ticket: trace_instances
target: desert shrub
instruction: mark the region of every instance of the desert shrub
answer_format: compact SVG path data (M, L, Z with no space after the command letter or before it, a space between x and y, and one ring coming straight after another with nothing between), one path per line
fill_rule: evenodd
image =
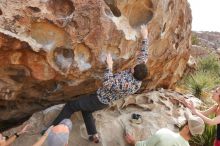
M185 77L184 81L184 85L191 91L193 95L199 98L200 97L201 97L202 92L211 90L213 88L218 84L220 83L220 78L214 74L210 73L211 72L198 71Z
M198 45L199 44L199 40L197 36L196 35L192 35L191 40L192 45Z
M208 56L203 58L199 58L197 61L197 67L195 71L185 75L182 80L178 83L181 87L182 86L188 90L191 91L192 94L199 98L201 97L202 93L207 92L208 92L219 84L220 84L220 62L217 56L215 55L208 55Z
M213 54L209 55L207 57L201 58L198 61L198 69L196 70L207 72L209 72L217 75L220 76L220 62L218 56L217 56Z

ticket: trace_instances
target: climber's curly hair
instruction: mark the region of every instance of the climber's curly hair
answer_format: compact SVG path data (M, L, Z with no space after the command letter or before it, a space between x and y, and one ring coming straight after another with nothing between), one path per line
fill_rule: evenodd
M134 73L133 74L134 78L138 80L139 81L140 81L144 80L147 76L148 75L148 71L147 67L145 63L143 63L136 65L134 68Z

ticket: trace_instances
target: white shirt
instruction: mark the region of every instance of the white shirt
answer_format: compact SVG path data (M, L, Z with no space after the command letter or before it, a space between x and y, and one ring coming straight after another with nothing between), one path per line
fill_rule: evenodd
M166 128L163 128L159 130L147 140L145 141L139 141L134 145L137 146L189 146L188 140L187 142L179 133L176 133Z

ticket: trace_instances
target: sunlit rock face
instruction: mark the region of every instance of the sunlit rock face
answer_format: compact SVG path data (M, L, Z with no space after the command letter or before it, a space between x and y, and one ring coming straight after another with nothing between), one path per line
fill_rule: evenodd
M105 55L111 52L114 62L114 72L122 70L134 66L141 39L138 31L141 24L147 24L149 29L149 39L150 43L149 52L149 59L147 63L149 70L149 76L143 83L142 89L153 89L157 87L171 88L182 75L186 65L189 55L191 24L191 12L187 0L98 0L24 0L1 0L0 3L0 96L0 125L10 124L9 126L27 118L34 112L54 104L60 103L80 95L94 92L97 88L101 86L101 81L105 67Z

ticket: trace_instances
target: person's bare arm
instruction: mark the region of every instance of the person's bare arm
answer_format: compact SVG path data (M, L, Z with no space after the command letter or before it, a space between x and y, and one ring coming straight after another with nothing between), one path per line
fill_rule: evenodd
M1 146L8 146L12 144L16 139L17 138L16 135L12 135L12 137L11 135L7 141L6 139L6 143L5 141L4 145Z
M185 106L189 108L192 112L195 111L195 110L200 113L204 115L205 116L209 116L210 114L214 114L216 111L218 107L218 105L217 104L204 111L197 110L195 108L193 103L191 102L193 101L186 101L185 99L184 104Z
M21 129L22 130L9 137L9 139L5 142L5 146L9 146L10 145L15 141L18 136L26 132L27 132L27 128L30 126L28 124L26 125Z
M132 146L135 146L136 141L134 137L131 135L127 133L125 136L125 138L126 142Z
M34 144L31 146L40 146L44 143L47 138L49 133L53 127L54 126L50 126L47 130L43 136L41 136L41 138Z
M195 111L195 115L196 115L203 119L203 121L209 125L216 125L220 123L220 115L212 119L205 116L199 112Z
M113 75L112 71L113 65L113 61L111 55L112 54L107 54L106 58L107 68L104 73L104 77L103 86L109 89L112 89L110 88L114 85L112 84L115 84Z
M220 115L212 119L204 115L203 114L202 112L196 109L192 101L191 100L188 104L189 109L193 112L192 113L198 116L203 119L203 121L209 125L216 125L220 123ZM205 115L206 114L213 112L213 110L216 108L212 107L214 108L210 108L210 110L206 111Z
M108 54L106 57L106 61L108 69L110 69L112 71L113 66L113 62L111 54Z
M138 53L138 57L137 59L136 64L146 63L148 59L148 30L147 25L142 25L141 28L140 32L142 39L140 50L139 55Z
M208 116L212 114L215 114L218 107L218 105L215 105L213 106L208 109L204 111L201 111L199 112L205 116Z
M41 137L35 144L32 145L35 146L40 146L44 143L48 136L48 134L45 134L42 136Z

